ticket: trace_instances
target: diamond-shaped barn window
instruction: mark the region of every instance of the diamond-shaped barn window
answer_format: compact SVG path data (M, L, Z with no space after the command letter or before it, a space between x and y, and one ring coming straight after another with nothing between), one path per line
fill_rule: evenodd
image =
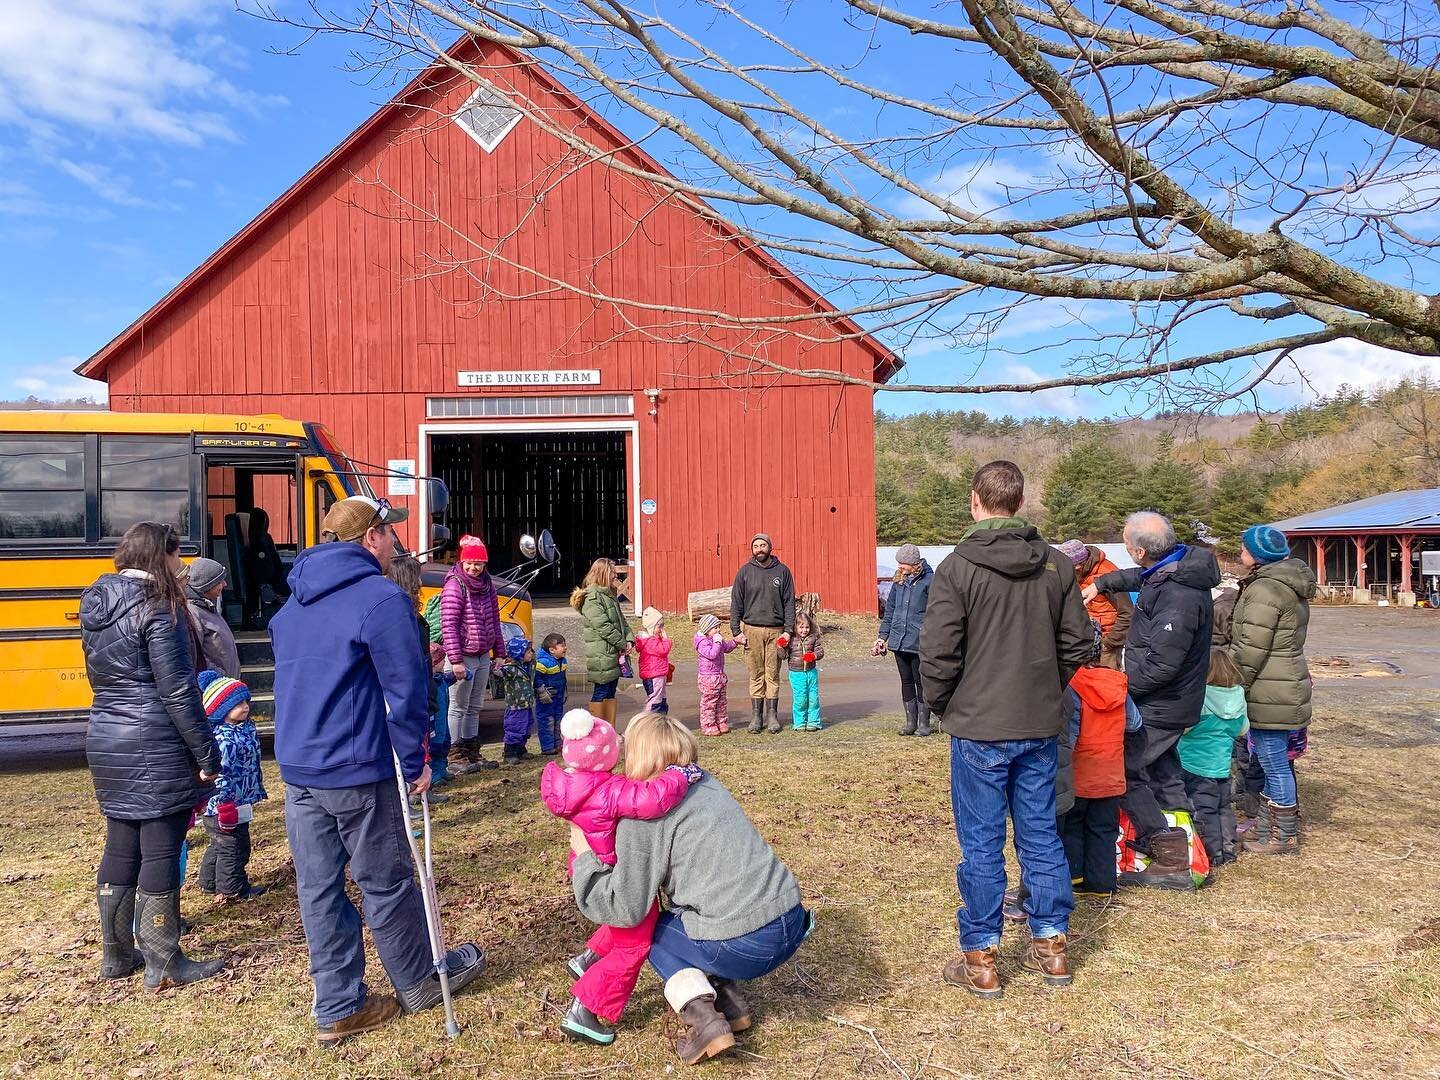
M487 152L492 152L521 119L521 112L511 104L501 93L488 83L481 83L454 116L454 121Z

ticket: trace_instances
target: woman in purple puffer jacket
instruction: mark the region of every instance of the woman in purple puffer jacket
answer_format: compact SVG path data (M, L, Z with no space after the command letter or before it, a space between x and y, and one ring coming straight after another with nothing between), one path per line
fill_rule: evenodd
M504 643L500 622L497 590L487 570L488 552L482 540L467 535L459 540L459 560L446 576L441 597L442 638L448 665L456 679L449 693L448 721L451 743L451 772L459 776L484 768L496 768L496 763L481 757L478 738L479 714L489 682L492 660L500 656Z

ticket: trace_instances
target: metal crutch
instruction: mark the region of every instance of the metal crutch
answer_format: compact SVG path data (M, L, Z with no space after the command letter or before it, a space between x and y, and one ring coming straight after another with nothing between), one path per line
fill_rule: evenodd
M438 893L434 880L432 838L428 791L421 795L424 858L422 862L413 832L408 789L399 759L395 754L396 774L405 822L405 831L419 878L434 967L440 981L445 1014L445 1030L447 1037L454 1038L461 1033L455 1017L449 980L447 952L444 942L438 900Z

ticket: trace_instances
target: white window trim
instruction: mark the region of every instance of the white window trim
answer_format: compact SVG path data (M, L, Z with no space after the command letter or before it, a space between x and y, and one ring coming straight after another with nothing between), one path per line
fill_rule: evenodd
M487 81L480 81L476 88L452 117L455 123L487 153L493 152L521 120L522 114L497 87ZM483 97L489 99L492 95L499 98L513 113L511 119L488 141L480 136L463 118L464 114L475 105ZM493 107L498 107L490 99L483 103Z

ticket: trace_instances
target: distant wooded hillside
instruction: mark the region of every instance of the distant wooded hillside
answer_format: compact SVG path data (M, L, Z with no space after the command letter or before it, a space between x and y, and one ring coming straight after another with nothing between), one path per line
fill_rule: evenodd
M1372 392L1345 391L1286 413L1215 416L1186 414L1117 422L997 419L981 413L932 412L903 417L876 416L877 539L879 543L954 543L970 522L968 487L975 466L996 458L1012 459L1027 474L1027 516L1054 541L1075 537L1094 542L1118 540L1125 515L1136 509L1156 509L1171 516L1183 538L1210 537L1225 551L1234 552L1244 527L1390 491L1440 485L1440 384L1423 379Z

